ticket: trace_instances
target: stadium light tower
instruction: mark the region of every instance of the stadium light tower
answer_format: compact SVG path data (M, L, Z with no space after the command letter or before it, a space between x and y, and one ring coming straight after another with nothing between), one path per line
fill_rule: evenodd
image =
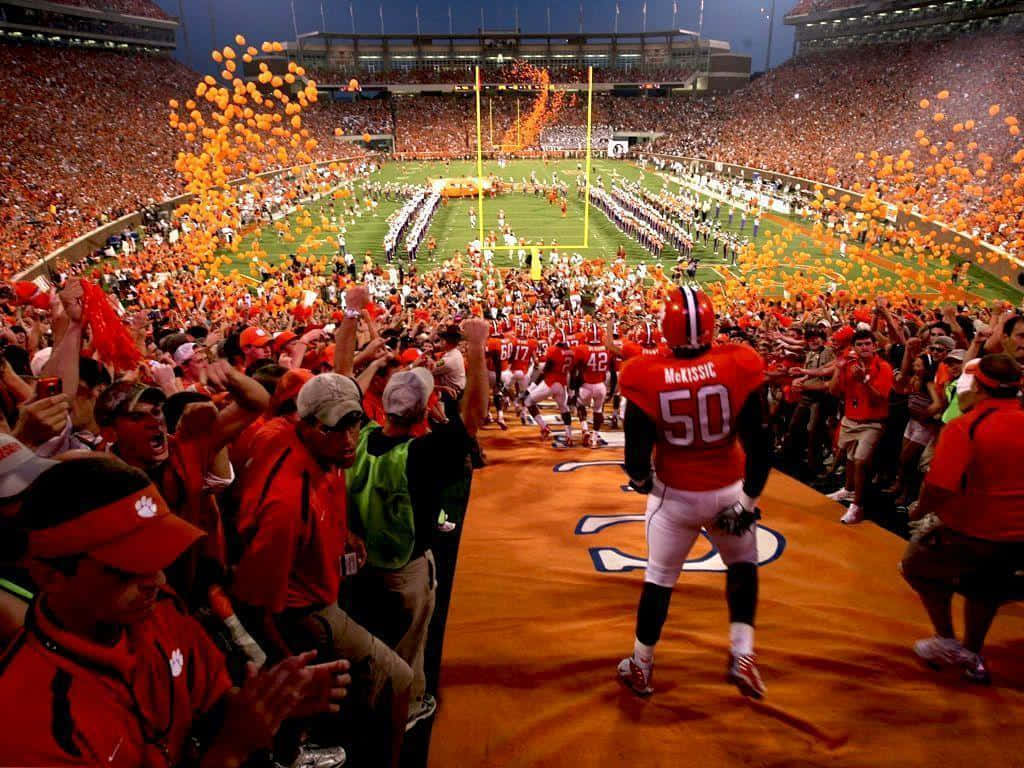
M765 73L770 70L770 60L774 22L775 8L775 0L771 0L769 19L769 25L766 55Z

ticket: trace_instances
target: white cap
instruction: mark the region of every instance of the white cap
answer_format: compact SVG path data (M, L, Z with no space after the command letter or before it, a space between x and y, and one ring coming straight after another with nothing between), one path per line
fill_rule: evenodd
M956 381L956 386L955 390L957 395L963 394L971 391L975 378L974 374L978 369L980 358L974 358L966 363L964 370L960 377Z
M856 331L865 331L863 330L871 331L871 325L865 322L859 322L856 327Z
M30 361L30 369L33 375L38 377L52 356L53 347L46 347L36 352L32 357Z
M58 463L52 460L40 458L34 452L12 436L7 434L0 434L0 499L9 499L25 491L40 474Z
M434 387L433 375L423 367L417 367L410 370L394 373L389 380L382 395L382 402L385 413L400 418L411 419L422 416Z
M353 413L362 414L361 394L358 385L351 378L335 373L324 373L313 377L302 386L296 398L297 412L302 419L312 416L326 426L334 427L345 417Z
M190 360L195 356L198 345L192 341L179 346L175 351L173 355L173 360L177 365L181 365Z

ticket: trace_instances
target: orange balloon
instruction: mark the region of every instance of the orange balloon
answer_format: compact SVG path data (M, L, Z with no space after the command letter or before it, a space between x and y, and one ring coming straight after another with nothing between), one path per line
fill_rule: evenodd
M920 108L922 109L926 109L930 106L930 102L926 99L922 99L919 103Z
M351 78L348 84L348 91L352 92L360 90L360 86L358 80L354 78Z
M369 143L371 139L371 137L369 133L364 133L362 137L363 141Z
M989 107L988 112L989 115L994 117L998 114L1000 110L1000 106L998 104L994 104Z

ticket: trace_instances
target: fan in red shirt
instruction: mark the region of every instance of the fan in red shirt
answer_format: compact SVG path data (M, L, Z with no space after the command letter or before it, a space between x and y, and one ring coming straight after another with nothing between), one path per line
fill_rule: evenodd
M863 501L866 484L867 468L884 431L884 423L888 416L889 395L894 383L893 368L876 353L876 343L871 330L858 330L853 335L853 349L838 362L829 386L829 392L844 399L844 408L837 449L846 453L847 458L845 487L828 496L834 500L852 502L840 520L845 524L857 524L863 520Z
M582 443L584 447L598 447L600 443L600 430L603 425L603 406L607 395L606 379L611 369L613 358L605 344L600 327L594 322L588 328L585 335L586 343L573 349L573 377L574 389L578 392L577 411L581 423ZM587 415L588 407L593 411L593 431L590 430Z
M24 561L40 590L29 609L24 627L0 657L0 713L5 733L0 740L0 765L92 765L119 766L199 764L240 765L253 753L268 747L284 719L334 710L348 682L344 660L309 668L312 653L292 658L254 673L239 690L232 687L223 655L166 584L163 570L204 536L203 531L172 513L147 475L109 456L94 455L50 466L25 493L20 521L27 546Z
M569 411L567 394L568 380L574 359L571 350L569 336L563 331L555 331L542 363L536 367L531 384L537 384L524 401L524 406L539 426L541 439L546 440L550 438L551 431L540 414L538 403L549 398L555 402L565 426L565 446L572 446L571 415Z
M745 694L759 699L765 692L755 661L753 641L757 594L756 502L766 483L771 464L771 443L762 391L765 367L759 355L749 347L731 344L712 347L716 318L709 298L699 290L686 286L674 289L667 299L661 328L672 355L635 357L624 365L621 377L623 395L628 399L625 424L625 467L634 490L649 494L646 515L648 559L638 612L634 653L619 664L621 680L639 695L650 695L654 650L667 614L672 591L689 551L703 528L727 565L727 599L730 617L729 679Z

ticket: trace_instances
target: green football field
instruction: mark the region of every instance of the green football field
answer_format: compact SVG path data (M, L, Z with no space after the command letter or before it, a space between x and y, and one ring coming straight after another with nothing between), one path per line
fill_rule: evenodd
M516 236L550 244L555 239L562 253L581 252L585 257L612 260L620 244L625 246L629 262L653 261L637 242L617 229L600 210L590 207L588 250L566 247L584 243L584 204L576 195L577 161L537 161L519 160L509 162L503 170L491 161L484 164L484 175L494 174L518 182L534 173L542 184L551 180L553 172L570 189L566 217L543 197L514 192L484 200L484 233L499 232L498 213L500 208ZM384 262L383 243L388 217L402 206L382 199L372 213L365 208L359 218L344 213L361 194L362 182L357 182L355 196L349 200L328 198L305 204L314 225L328 223L332 215L345 218L347 247L361 265L366 251L378 263ZM419 251L418 264L421 271L431 269L457 252L465 253L467 244L479 235L470 225L470 210L477 211L476 198L463 198L438 206ZM373 181L424 184L439 178L476 177L476 164L468 161L450 162L389 162L371 177ZM860 266L840 263L838 254L827 257L822 244L809 234L796 234L788 245L788 252L809 254L805 264L781 269L823 273L839 285L860 276ZM650 168L646 172L632 163L605 159L592 160L591 182L601 177L607 189L614 175L641 180L651 190L659 191L668 181ZM286 259L308 237L311 228L298 223L304 212L301 208L289 216L292 242L285 241L270 227L263 227L260 244L272 261ZM728 266L719 253L712 253L698 241L693 249L700 262L697 279L703 283L723 280L730 274L743 279L740 269ZM1004 298L1019 302L1020 291L972 265L969 277L973 291L986 299ZM332 260L337 252L335 233L329 226L307 247L310 254ZM232 263L221 268L250 274L246 254L252 236L243 237L239 252L224 254ZM782 225L763 217L758 235L758 242L782 233ZM719 219L726 231L739 231L740 221L738 211L729 227L724 204ZM512 266L516 255L498 250L493 261L499 266ZM661 261L667 274L679 255L666 246ZM438 246L433 260L429 258L426 243L432 235ZM894 273L878 265L878 276L896 281ZM752 223L747 220L744 235L751 237ZM671 192L680 192L679 184L668 183ZM404 255L404 242L398 251Z

